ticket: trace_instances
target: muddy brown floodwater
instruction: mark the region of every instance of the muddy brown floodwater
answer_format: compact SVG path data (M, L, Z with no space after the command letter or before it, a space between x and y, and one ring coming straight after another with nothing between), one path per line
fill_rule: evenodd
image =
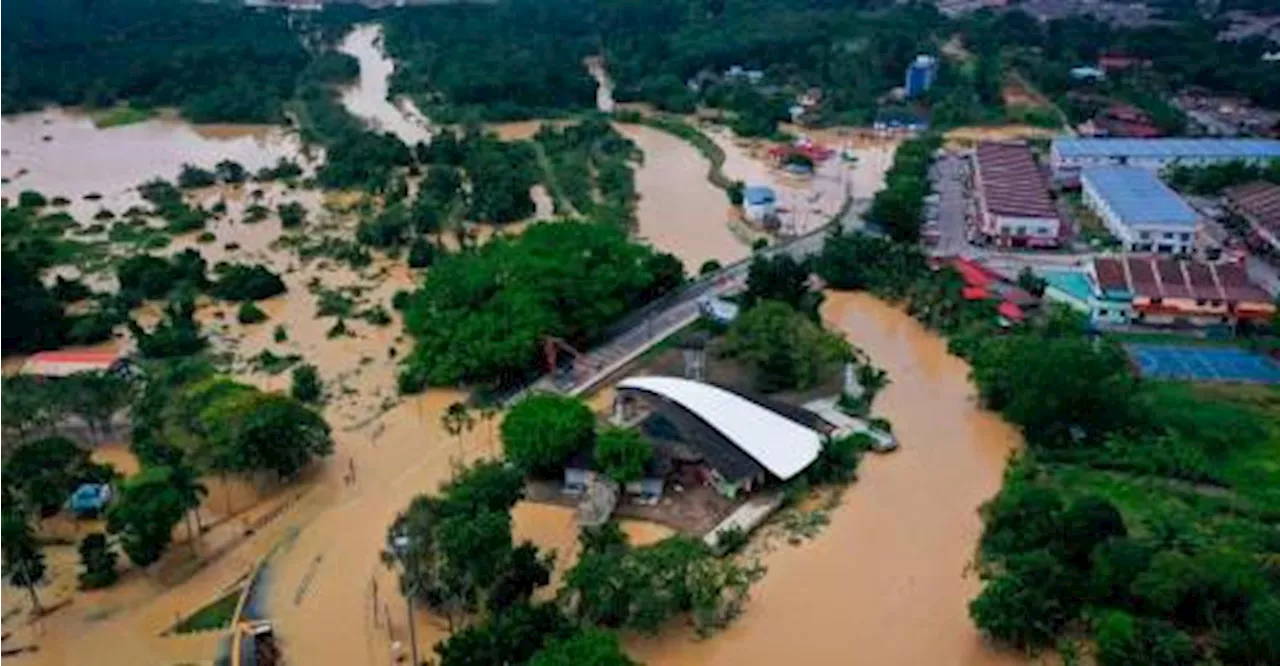
M409 145L429 139L430 133L427 119L408 98L391 99L389 88L390 75L394 72L395 63L384 53L382 43L383 35L381 26L377 24L364 24L357 27L347 35L339 46L339 50L355 57L360 62L359 82L342 90L341 101L348 111L364 120L375 128L392 133Z
M999 489L1007 457L1019 446L1019 434L996 415L975 406L966 363L947 353L945 342L899 310L865 294L828 292L822 311L824 319L888 371L891 382L876 401L875 413L892 421L903 448L892 455L868 457L821 535L803 546L779 548L763 558L769 571L755 589L745 614L723 632L701 642L682 634L630 641L635 657L652 666L731 664L995 665L1022 663L1018 656L998 652L984 644L967 614L967 604L979 591L979 581L966 571L982 527L976 508Z
M703 262L713 259L726 266L749 255L751 249L732 233L728 225L729 205L725 193L711 185L707 179L708 161L688 143L673 135L646 126L618 124L619 130L637 144L644 154L644 162L636 170L636 184L640 197L637 209L638 236L660 250L673 253L682 260L688 272L696 274Z

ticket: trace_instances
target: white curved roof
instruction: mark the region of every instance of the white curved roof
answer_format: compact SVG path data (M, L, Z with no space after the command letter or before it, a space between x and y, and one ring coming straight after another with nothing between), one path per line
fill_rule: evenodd
M617 384L619 390L634 389L657 394L679 405L703 420L771 473L784 481L793 477L813 462L821 451L822 437L817 431L800 424L733 393L709 384L680 378L651 376L626 378Z

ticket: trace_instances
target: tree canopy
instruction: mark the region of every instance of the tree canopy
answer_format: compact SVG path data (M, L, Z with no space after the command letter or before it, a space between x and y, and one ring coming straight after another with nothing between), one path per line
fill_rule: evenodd
M596 341L630 309L648 302L678 286L683 277L681 265L674 258L629 241L621 229L594 223L561 222L532 224L519 238L492 240L481 247L437 260L422 288L410 296L404 310L406 328L418 342L401 375L401 390L415 391L430 385L469 383L509 386L537 372L547 337L557 337L583 349Z
M740 314L730 327L722 348L724 354L741 360L751 369L754 383L759 390L768 392L811 388L838 373L841 362L853 360L853 349L842 337L825 329L785 303L776 301L766 301Z
M589 450L595 438L595 419L589 407L577 398L546 394L531 396L517 403L507 414L500 426L504 452L508 459L531 474L554 475L560 472L565 461L576 452Z

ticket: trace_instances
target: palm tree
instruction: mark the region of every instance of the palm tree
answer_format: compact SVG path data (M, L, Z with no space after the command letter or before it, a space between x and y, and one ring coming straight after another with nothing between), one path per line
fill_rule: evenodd
M3 567L12 585L26 588L31 598L34 612L38 615L42 609L35 587L44 579L46 568L44 558L25 515L21 513L6 510L0 520L0 536L3 542Z
M203 498L208 495L208 488L201 483L195 470L190 466L179 463L172 467L171 483L181 499L183 504L188 510L185 519L189 538L194 553L197 549L195 544L203 532L199 511L199 507ZM193 532L191 518L194 513L195 527Z
M492 403L484 403L479 409L480 418L488 424L488 443L490 455L494 455L493 441L494 439L494 422L500 411L499 405Z
M458 439L458 451L460 460L462 451L462 433L471 431L475 423L466 404L462 402L453 402L441 418L443 426L448 433Z

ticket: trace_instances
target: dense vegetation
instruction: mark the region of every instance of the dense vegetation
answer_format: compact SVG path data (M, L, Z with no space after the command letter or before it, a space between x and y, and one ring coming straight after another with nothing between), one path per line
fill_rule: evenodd
M558 127L545 123L534 137L538 148L545 157L548 169L547 179L559 213L573 212L597 221L611 223L628 230L635 225L634 209L638 197L635 187L634 174L630 163L642 159L643 155L631 141L623 136L604 118L592 117L579 123Z
M508 386L537 372L545 338L552 335L584 349L633 308L650 301L681 284L682 268L676 259L629 242L621 229L597 223L566 222L534 225L517 238L496 240L438 261L433 267L431 279L407 299L404 309L406 327L418 342L400 377L402 391L417 391L428 385L468 383Z
M876 194L866 217L898 242L910 243L918 240L922 224L923 202L930 189L928 170L934 154L942 141L934 134L903 142L896 152L893 164L885 175L885 187Z
M8 64L3 69L3 112L35 109L47 103L104 107L123 101L143 107L176 106L193 121L279 122L283 102L292 96L297 75L309 59L285 12L248 10L238 4L158 0L120 0L109 3L84 3L71 0L16 0L6 9L10 19L3 26L3 53Z
M1172 166L1161 176L1169 185L1180 191L1198 195L1218 195L1230 187L1260 180L1280 184L1280 159L1265 165L1259 165L1236 161L1197 167L1178 165Z

